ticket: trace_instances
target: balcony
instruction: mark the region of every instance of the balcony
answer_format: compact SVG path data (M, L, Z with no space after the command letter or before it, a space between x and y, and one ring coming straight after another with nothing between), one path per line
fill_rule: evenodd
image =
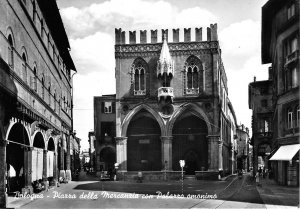
M174 96L173 89L172 87L160 87L158 90L158 99L160 99L161 97L168 98L166 97L171 97L172 100Z
M146 95L146 90L134 90L134 95L137 96L141 96Z
M290 64L296 62L299 58L299 50L297 50L293 52L288 55L287 55L285 63L285 67L286 67Z
M199 88L186 88L185 90L185 94L188 95L198 95L199 93Z

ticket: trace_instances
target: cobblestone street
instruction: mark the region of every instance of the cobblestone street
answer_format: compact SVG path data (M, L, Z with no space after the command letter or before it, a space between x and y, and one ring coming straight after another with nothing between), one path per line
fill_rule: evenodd
M209 208L215 208L219 207L224 208L265 208L280 207L278 208L296 207L298 203L297 198L300 191L296 188L280 187L274 184L268 190L268 186L272 182L268 180L262 180L262 187L256 187L249 175L245 175L243 179L240 179L235 176L230 177L223 181L206 181L184 180L184 198L180 197L174 197L173 195L181 195L181 182L176 181L168 182L145 182L141 183L131 182L116 182L106 181L102 182L96 181L96 178L81 172L79 181L73 181L67 184L62 184L61 186L39 194L39 197L43 196L43 198L38 198L31 201L29 198L19 198L9 197L9 207L32 208L200 208L206 207ZM204 197L209 197L209 195L216 195L217 199L197 199L197 195L204 195ZM290 199L283 198L288 194Z

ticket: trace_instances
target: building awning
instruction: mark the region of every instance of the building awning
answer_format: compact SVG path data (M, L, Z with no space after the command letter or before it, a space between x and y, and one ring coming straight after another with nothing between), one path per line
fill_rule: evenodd
M279 161L291 161L294 156L296 155L300 148L300 144L292 144L294 145L289 145L281 146L276 152L270 159L270 160Z

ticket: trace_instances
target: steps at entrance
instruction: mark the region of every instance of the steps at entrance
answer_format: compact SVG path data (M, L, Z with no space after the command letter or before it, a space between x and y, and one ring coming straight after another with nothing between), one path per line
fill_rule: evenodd
M194 175L184 175L184 179L187 180L196 180L196 176Z

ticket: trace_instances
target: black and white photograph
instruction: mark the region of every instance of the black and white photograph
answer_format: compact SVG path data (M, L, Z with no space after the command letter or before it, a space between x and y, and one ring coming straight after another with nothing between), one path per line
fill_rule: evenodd
M285 208L299 208L300 100L299 60L300 0L34 0L0 0L0 208L56 209L73 208Z

